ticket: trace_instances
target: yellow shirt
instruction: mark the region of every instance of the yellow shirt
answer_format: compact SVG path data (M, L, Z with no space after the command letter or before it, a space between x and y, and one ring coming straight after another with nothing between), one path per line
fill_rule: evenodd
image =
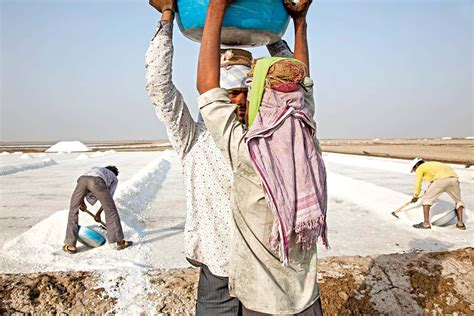
M418 167L416 171L416 180L414 192L414 196L418 197L420 193L422 185L422 181L432 182L436 180L446 179L452 177L458 178L458 176L452 168L446 164L438 162L425 162Z

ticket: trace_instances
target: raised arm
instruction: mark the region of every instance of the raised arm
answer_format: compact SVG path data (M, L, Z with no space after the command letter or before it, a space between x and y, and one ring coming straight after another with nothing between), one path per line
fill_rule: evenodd
M296 4L289 0L284 0L284 4L293 20L295 32L295 51L292 57L306 64L308 71L308 78L305 78L304 84L305 86L305 103L308 109L310 116L313 117L315 112L315 108L313 92L313 82L309 77L310 75L309 52L307 40L307 30L306 15L312 0L301 0ZM277 46L283 48L286 43L281 41L282 43ZM319 149L319 144L317 146Z
M294 24L295 33L295 37L294 58L299 60L307 65L308 71L308 77L309 75L309 70L310 66L309 61L309 52L307 40L307 28L306 17L309 7L313 0L300 0L296 3L290 0L284 0L284 4L293 20Z
M211 0L209 6L201 44L199 59L197 79L197 88L201 95L198 99L199 108L208 130L211 134L216 144L233 166L233 158L238 148L238 142L241 140L244 133L244 128L237 118L236 111L237 106L231 102L226 90L220 87L220 40L221 28L225 10L232 1L228 0Z
M219 87L220 77L220 42L222 22L223 22L225 11L229 4L233 2L233 0L211 0L208 8L200 49L197 76L197 88L200 94L202 94L214 88Z
M157 116L165 125L170 142L181 158L191 149L195 135L196 125L181 94L172 82L172 74L173 46L172 39L175 4L174 0L150 0L150 4L163 14L158 25L157 30L151 42L147 51L145 60L146 76L146 89L155 109Z

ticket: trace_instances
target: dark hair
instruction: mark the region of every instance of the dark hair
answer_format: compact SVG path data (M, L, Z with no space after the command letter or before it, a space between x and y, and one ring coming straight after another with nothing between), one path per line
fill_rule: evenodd
M119 172L118 168L116 166L110 165L108 166L105 167L105 168L111 171L117 176L118 176Z

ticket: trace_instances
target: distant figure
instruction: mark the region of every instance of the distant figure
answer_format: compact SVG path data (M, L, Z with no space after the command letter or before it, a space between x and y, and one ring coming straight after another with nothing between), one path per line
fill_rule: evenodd
M458 176L452 168L446 164L438 162L426 162L420 158L415 158L412 163L412 168L411 172L416 172L416 181L412 203L416 203L419 198L423 180L431 183L430 184L422 197L424 217L424 222L413 225L414 228L423 229L430 229L431 227L429 217L430 206L435 202L440 195L445 192L451 197L456 204L455 206L455 210L458 222L455 226L462 230L466 229L462 219L462 214L464 207L461 197L460 186Z
M95 216L96 221L100 221L101 212L105 211L105 216L107 228L107 238L109 243L114 244L114 249L121 250L132 245L132 241L125 241L120 220L113 198L113 195L117 187L118 181L117 176L119 172L116 166L109 166L105 167L95 167L77 179L77 184L71 198L66 235L64 243L63 250L69 253L73 254L77 252L76 244L78 237L78 213L79 209L83 211L88 210L84 201L84 197L92 206L99 200L102 205Z

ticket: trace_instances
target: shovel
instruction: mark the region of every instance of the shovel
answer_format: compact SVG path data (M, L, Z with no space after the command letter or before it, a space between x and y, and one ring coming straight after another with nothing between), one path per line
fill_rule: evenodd
M393 212L390 214L397 218L398 218L400 217L396 214L400 212L406 207L412 203L413 202L409 201Z
M95 216L95 215L88 210L86 209L84 210L82 210L94 218L95 221ZM96 219L96 222L100 223L104 228L106 228L106 224L100 220L98 222Z
M397 218L398 218L400 217L396 214L400 212L404 209L404 208L413 203L410 201L409 201L393 212L390 214ZM421 199L424 194L420 196L419 195L418 199Z

